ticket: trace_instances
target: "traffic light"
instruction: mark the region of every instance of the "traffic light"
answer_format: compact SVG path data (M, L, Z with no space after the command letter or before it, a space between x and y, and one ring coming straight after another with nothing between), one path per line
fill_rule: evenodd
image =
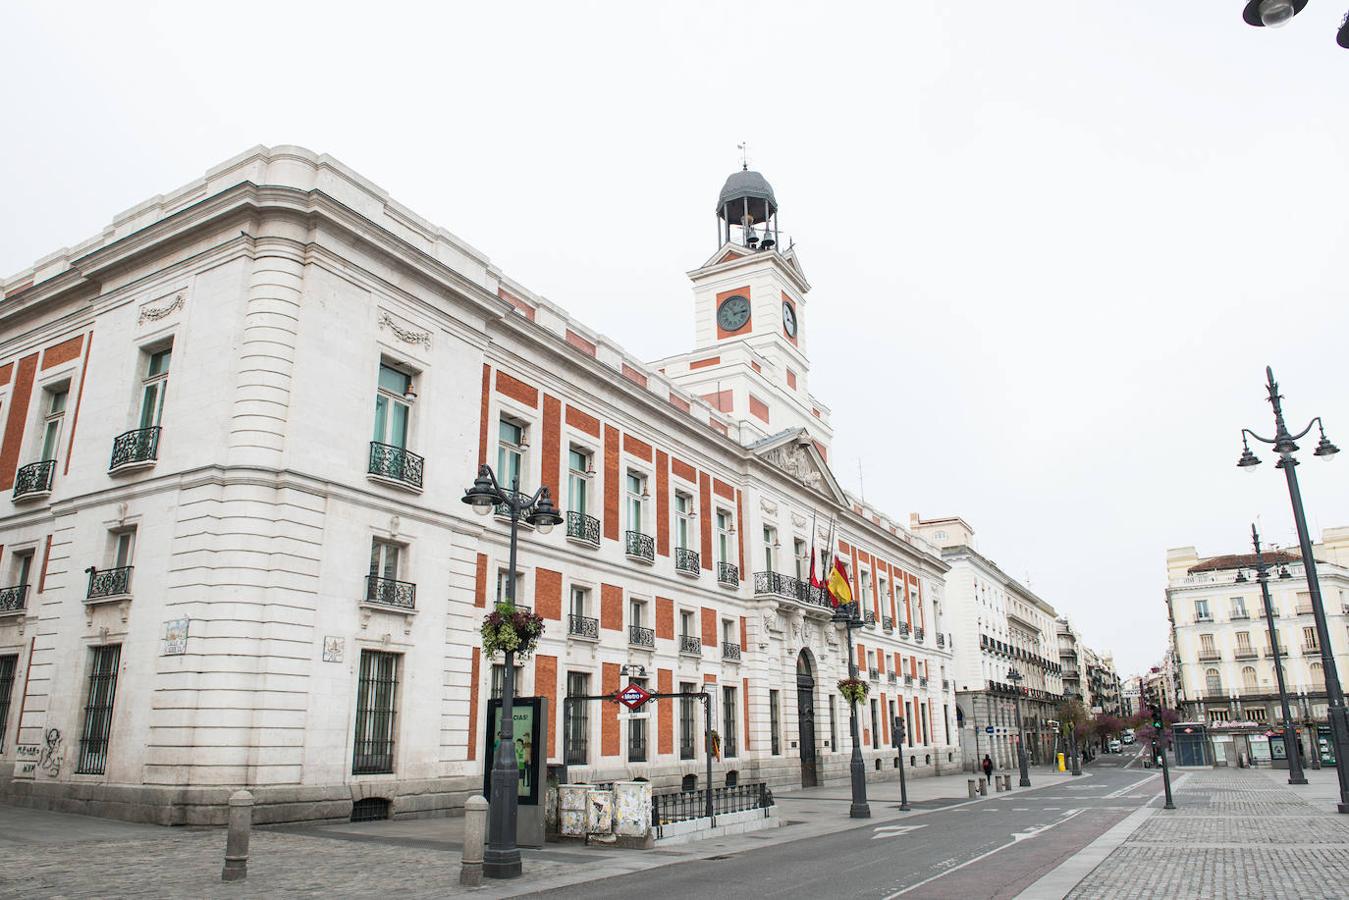
M1152 727L1159 736L1163 732L1165 727L1161 707L1153 703L1150 707L1150 711L1152 722Z
M893 717L893 723L891 731L893 747L901 747L905 738L905 721L903 717L897 715Z

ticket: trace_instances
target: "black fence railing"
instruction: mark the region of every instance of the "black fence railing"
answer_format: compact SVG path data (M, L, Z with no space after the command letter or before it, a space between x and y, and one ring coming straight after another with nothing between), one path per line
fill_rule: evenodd
M882 626L884 631L888 633L893 632L894 628L894 621L892 617L888 616L884 616L882 619Z
M675 549L675 569L685 574L697 576L699 573L700 557L697 551L686 548L676 548Z
M880 674L879 670L875 668L872 668L868 670L869 672L869 676L870 680L875 681L880 681Z
M598 639L598 619L581 615L569 614L568 621L568 631L569 635Z
M567 515L567 524L566 537L596 547L600 545L600 522L598 518L584 513L569 511Z
M717 577L719 583L733 586L739 584L739 572L738 568L735 564L724 562L718 562L717 567Z
M729 660L741 660L741 646L737 643L723 641L721 647L722 658Z
M401 447L373 441L370 443L369 474L389 479L420 489L423 485L424 458Z
M936 644L938 648L944 648L946 645L946 639L944 634L939 632L936 637Z
M875 612L870 610L866 610L864 616L865 627L875 628L877 622L877 618Z
M680 642L680 652L686 654L701 655L702 651L702 642L700 637L689 635L681 635Z
M652 536L635 531L626 531L625 536L625 551L628 557L646 562L654 562L654 540Z
M656 827L706 817L707 792L705 788L682 792L652 795L652 822ZM762 781L712 789L713 816L717 816L753 810L767 810L774 805L772 793Z
M26 607L26 602L29 585L21 584L0 589L0 613L23 611ZM7 696L0 696L0 700L7 699Z
M368 603L408 610L415 609L416 584L384 578L368 574L365 601Z
M86 595L86 599L94 599L124 595L129 593L129 585L133 567L128 566L100 570L90 567L87 571L89 575L88 589Z
M161 429L160 425L126 432L114 438L109 468L110 472L124 466L149 462L156 460Z
M629 627L629 643L633 645L648 647L654 647L655 643L655 634L652 629L635 625Z
M22 466L16 471L12 497L16 500L26 496L45 494L51 491L56 464L56 460L44 460Z
M913 633L914 639L918 642L924 642L925 638L925 632L924 627L914 627Z
M647 741L645 733L634 729L630 729L628 744L627 758L629 762L647 762Z
M905 621L901 621L897 623L898 631L901 637L909 637L911 630L909 623Z

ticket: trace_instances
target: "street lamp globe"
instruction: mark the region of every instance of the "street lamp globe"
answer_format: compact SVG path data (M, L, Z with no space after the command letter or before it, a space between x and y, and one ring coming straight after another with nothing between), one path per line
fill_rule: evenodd
M472 486L465 491L462 501L472 506L474 512L480 515L488 515L496 503L500 502L500 496L486 467L480 468L479 473Z
M561 516L552 504L548 488L544 487L541 491L533 512L525 520L541 534L548 534L555 525L559 524L562 520Z
M1252 453L1244 437L1243 438L1243 450L1238 462L1237 466L1245 471L1252 473L1256 472L1256 467L1261 464L1261 460Z
M1322 427L1320 434L1320 439L1315 450L1313 455L1324 460L1328 461L1332 460L1339 451L1338 447L1328 440Z
M1262 24L1267 27L1280 27L1292 19L1296 13L1291 0L1262 0L1259 6L1259 13Z

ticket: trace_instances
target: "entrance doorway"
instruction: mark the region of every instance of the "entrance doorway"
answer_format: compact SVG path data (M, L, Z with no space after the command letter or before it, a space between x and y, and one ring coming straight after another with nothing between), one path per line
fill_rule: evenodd
M797 674L797 691L800 759L802 787L812 787L818 785L817 756L814 716L814 694L815 682L811 655L809 650L803 648L798 657L796 670Z

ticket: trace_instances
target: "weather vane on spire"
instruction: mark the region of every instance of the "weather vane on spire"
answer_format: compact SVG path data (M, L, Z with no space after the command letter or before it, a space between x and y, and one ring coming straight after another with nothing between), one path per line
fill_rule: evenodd
M748 142L742 142L737 145L737 148L741 151L742 159L742 170L747 171L748 165L747 166Z

